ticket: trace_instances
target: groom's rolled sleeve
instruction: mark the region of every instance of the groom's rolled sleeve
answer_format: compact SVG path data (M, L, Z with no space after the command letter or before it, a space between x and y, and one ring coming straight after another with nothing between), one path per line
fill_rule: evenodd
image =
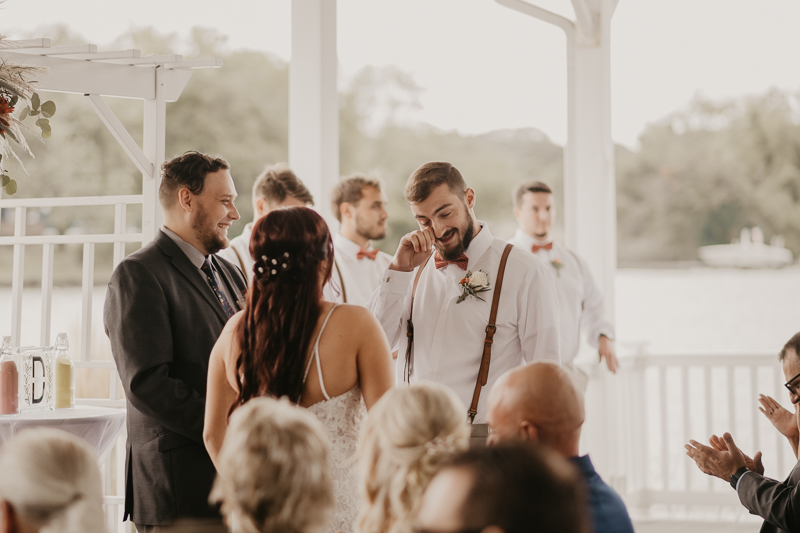
M406 300L410 297L409 293L416 271L404 272L387 269L384 273L379 287L373 294L367 308L377 317L383 328L392 350L397 350L400 338L400 334L404 316L407 312Z

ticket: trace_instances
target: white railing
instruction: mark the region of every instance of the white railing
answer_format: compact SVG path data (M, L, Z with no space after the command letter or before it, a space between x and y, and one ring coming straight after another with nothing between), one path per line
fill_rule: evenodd
M750 520L734 491L725 483L702 473L685 454L684 445L691 439L706 443L710 435L730 432L741 449L752 456L757 451L762 451L767 476L783 480L796 461L787 441L758 410L758 394L762 393L773 397L786 407L791 408L783 383L784 379L777 357L773 355L716 355L638 356L625 358L619 376L599 375L592 383L599 384L616 409L617 430L604 446L610 446L615 466L611 481L638 516L657 516L675 519L714 515L732 520ZM589 407L589 416L603 416L594 410Z
M129 205L142 205L142 195L0 200L0 210L14 209L14 236L0 236L0 247L13 246L11 304L11 329L12 345L19 346L22 334L22 316L26 246L42 246L41 283L40 346L52 345L51 321L52 315L54 260L57 245L74 244L83 246L79 339L77 343L78 353L72 353L76 369L105 369L109 371L109 398L76 398L76 404L125 409L126 402L121 396L121 384L113 360L98 360L92 357L93 309L93 294L95 270L95 249L97 244L113 244L113 264L114 268L125 256L126 243L142 243L142 233L127 232L127 209ZM114 234L27 235L27 209L75 207L95 208L101 206L114 206ZM122 433L102 466L107 524L111 532L122 532L128 530L123 524L125 477L125 447L126 433L124 425Z

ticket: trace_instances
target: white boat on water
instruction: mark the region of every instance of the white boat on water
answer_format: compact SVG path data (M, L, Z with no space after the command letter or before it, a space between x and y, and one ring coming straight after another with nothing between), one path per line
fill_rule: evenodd
M758 227L741 229L739 241L730 244L703 246L698 249L698 254L701 261L708 266L717 267L752 268L778 268L790 265L793 261L793 253L784 247L784 239L780 236L773 236L769 244L764 243L764 236L762 230Z

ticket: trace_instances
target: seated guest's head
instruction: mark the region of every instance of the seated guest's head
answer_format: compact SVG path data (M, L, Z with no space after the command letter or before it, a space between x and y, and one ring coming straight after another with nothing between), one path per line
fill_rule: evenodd
M489 445L512 439L522 439L546 444L565 457L577 456L581 430L584 419L584 408L582 395L578 392L569 373L556 364L548 362L536 362L510 371L499 378L491 389L488 400L487 418L492 432L489 438Z
M280 163L267 167L257 178L253 186L252 195L254 221L264 216L273 210L283 207L306 207L314 205L313 197L307 188L303 183L285 163Z
M445 461L458 451L468 448L469 429L465 421L463 405L452 391L439 384L423 382L410 387L390 390L375 404L362 431L359 444L360 508L356 530L363 533L404 533L412 531L412 520L417 510L422 495L429 481Z
M30 429L22 432L0 447L0 533L100 533L106 531L105 524L101 478L96 456L90 447L81 439L63 431L54 429Z
M296 533L313 532L324 526L333 503L332 487L329 472L327 441L322 426L313 414L284 400L263 397L252 399L233 413L219 457L217 477L210 496L212 503L222 503L221 509L232 533Z
M528 442L510 442L487 448L473 448L454 457L431 481L425 493L416 522L416 529L421 532L441 532L470 531L486 533L517 533L533 531L568 533L585 533L589 531L585 507L585 493L576 472L567 461L545 447Z
M204 255L213 254L229 245L227 233L232 222L241 218L234 204L238 194L229 171L230 167L224 159L193 151L189 151L162 164L162 179L159 190L159 200L163 209L165 226Z

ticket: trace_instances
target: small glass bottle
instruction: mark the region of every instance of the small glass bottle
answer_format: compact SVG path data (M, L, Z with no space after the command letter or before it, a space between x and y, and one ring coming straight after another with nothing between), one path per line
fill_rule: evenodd
M19 414L19 368L17 358L11 346L11 337L3 337L2 350L0 354L0 415L10 415Z
M68 349L69 345L66 333L59 333L57 337L55 347L56 351L55 358L55 408L73 408L75 395L74 380L74 364L68 353Z

